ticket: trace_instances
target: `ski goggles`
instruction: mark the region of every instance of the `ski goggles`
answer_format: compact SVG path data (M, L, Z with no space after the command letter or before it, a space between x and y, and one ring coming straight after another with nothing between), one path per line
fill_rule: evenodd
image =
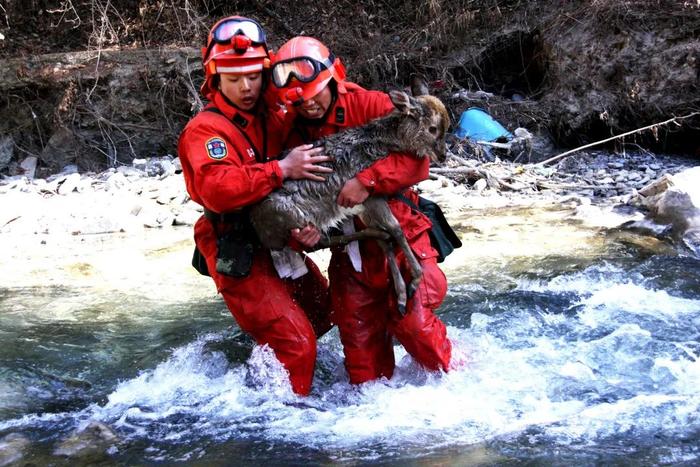
M228 44L235 35L242 34L249 38L254 45L262 45L266 43L266 36L261 26L256 21L249 19L242 19L232 18L224 21L217 25L212 35L213 41L220 44Z
M290 82L292 78L296 78L300 83L308 83L316 79L321 71L329 69L333 66L333 56L321 61L308 57L297 57L276 63L273 65L271 73L273 83L276 87L281 88L286 87Z
M212 33L212 37L209 45L206 51L205 57L208 57L214 45L219 44L224 45L231 44L235 52L240 54L244 53L250 45L262 45L266 47L266 37L263 29L256 21L245 18L233 18L223 21L215 27Z

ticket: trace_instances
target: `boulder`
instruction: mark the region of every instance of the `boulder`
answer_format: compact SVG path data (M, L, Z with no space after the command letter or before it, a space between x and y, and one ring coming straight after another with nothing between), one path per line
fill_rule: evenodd
M672 236L686 246L697 255L700 255L700 167L694 167L672 175L667 174L641 189L636 200L639 204L648 210L650 219L656 222L668 225Z
M16 463L23 458L27 447L30 443L29 439L22 435L17 433L11 433L0 439L0 467L8 466Z
M92 461L96 461L105 456L108 448L120 442L119 438L111 428L102 422L92 421L82 430L77 430L66 439L59 444L54 451L54 455L72 458L78 458L85 462Z
M79 173L72 173L67 175L63 181L58 186L57 190L60 195L66 195L73 192L78 186L80 182L80 178L81 178Z
M34 156L29 156L24 159L20 164L20 168L22 169L24 175L30 180L34 178L36 171L37 166L38 158Z

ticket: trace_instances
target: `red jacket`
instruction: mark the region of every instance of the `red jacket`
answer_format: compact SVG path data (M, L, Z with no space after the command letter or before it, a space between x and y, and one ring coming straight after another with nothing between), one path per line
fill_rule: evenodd
M212 102L206 109L217 108L222 114L203 110L188 123L180 136L178 148L188 193L193 200L213 212L224 213L236 210L259 201L283 183L283 177L278 162L274 160L281 150L280 133L283 129L281 114L266 115L260 111L251 113L237 109L220 93L216 91ZM255 119L263 119L262 123Z
M344 129L362 125L373 119L381 117L391 112L395 107L386 93L375 91L369 91L353 83L345 82L344 89L339 89L337 97L325 120L319 124L297 117L291 124L290 132L284 147L292 147L336 133ZM427 178L430 162L428 157L419 158L412 155L395 153L377 162L357 175L357 179L373 194L391 196ZM431 247L427 236L416 243L411 241L431 227L430 221L421 213L414 211L406 204L398 200L389 200L392 211L400 224L415 253L423 258L435 256L435 251ZM407 190L405 195L417 204L417 194L411 190Z

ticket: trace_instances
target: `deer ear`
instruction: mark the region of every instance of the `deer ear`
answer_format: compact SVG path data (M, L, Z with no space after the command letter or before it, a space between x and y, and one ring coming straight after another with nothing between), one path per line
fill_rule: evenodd
M395 90L389 93L392 102L398 111L404 114L411 114L414 107L410 100L410 97L405 93L401 91Z

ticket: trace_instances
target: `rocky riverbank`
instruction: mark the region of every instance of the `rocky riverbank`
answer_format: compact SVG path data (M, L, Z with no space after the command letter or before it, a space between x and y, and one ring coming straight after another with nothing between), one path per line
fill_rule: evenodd
M132 164L98 173L79 173L76 166L68 166L62 172L43 179L24 176L4 177L0 182L0 196L3 200L0 210L0 233L9 236L47 238L54 236L83 236L120 233L140 233L146 229L159 230L193 225L201 214L202 208L191 200L186 192L178 158L163 157L134 160ZM564 204L574 199L578 204L607 206L628 214L626 220L639 220L650 207L642 203L638 191L667 175L674 175L694 165L692 160L641 153L617 155L603 152L580 153L563 160L555 167L529 164L523 165L499 161L483 162L476 159L465 159L451 152L445 167L433 168L432 179L419 184L421 191L441 204L448 215L456 219L463 209L486 209L497 206L539 203Z

